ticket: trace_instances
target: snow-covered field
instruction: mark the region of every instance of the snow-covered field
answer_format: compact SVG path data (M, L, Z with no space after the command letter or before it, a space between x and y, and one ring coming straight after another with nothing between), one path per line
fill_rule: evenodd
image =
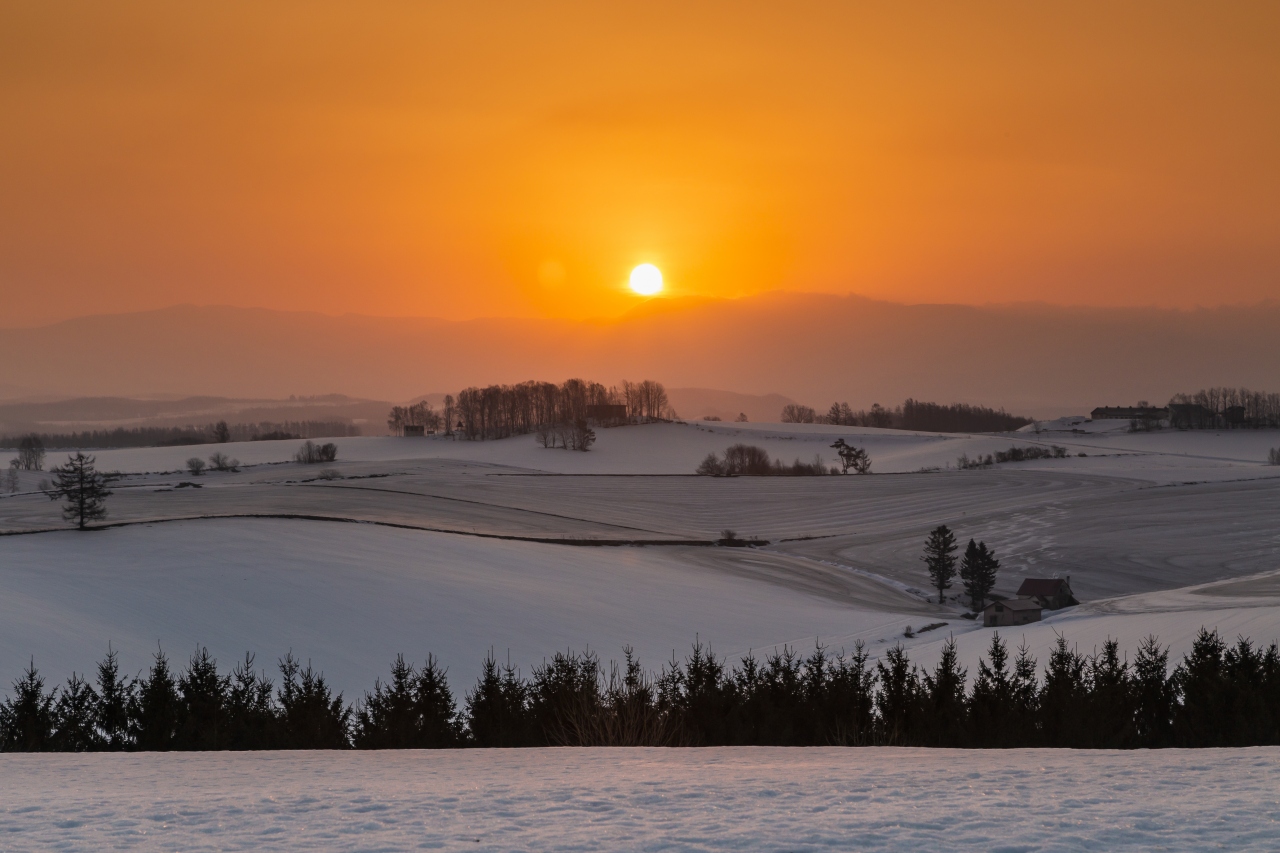
M646 850L887 851L1274 851L1280 832L1280 748L1142 752L994 751L733 748L660 750L577 749L367 753L0 755L0 848L12 851L180 850L185 851L333 850L614 851Z
M457 691L467 688L488 648L527 669L558 649L591 647L607 660L631 644L652 669L699 637L729 657L786 643L805 649L818 640L839 649L861 639L875 652L901 641L924 663L954 633L971 668L992 633L961 617L958 582L945 605L930 599L918 552L928 529L947 522L962 540L984 538L1004 561L998 591L1011 595L1023 577L1069 575L1082 604L1010 636L1043 657L1059 631L1086 652L1111 635L1131 649L1150 632L1182 654L1201 625L1267 642L1280 638L1280 467L1263 464L1280 435L1271 431L1126 433L1121 425L997 436L937 435L823 426L710 422L606 429L590 453L543 449L529 436L493 442L382 438L340 438L337 464L301 467L288 461L299 442L255 442L218 447L246 464L239 473L178 473L184 459L213 447L100 451L99 466L124 473L109 504L112 529L85 534L66 530L56 506L35 490L38 474L24 473L19 493L0 496L0 531L27 534L0 537L0 684L12 680L31 655L53 681L91 666L112 643L132 672L142 668L159 643L177 659L204 643L227 665L250 650L263 665L290 651L313 662L350 696L368 688L397 651L420 661L429 651L443 658ZM833 458L829 445L839 435L868 447L875 476L716 479L687 476L702 457L738 441L760 444L784 459ZM963 471L950 468L957 456L993 452L1016 443L1065 446L1072 456ZM724 528L771 541L764 549L708 547ZM647 546L582 547L545 541L650 542ZM903 629L940 622L944 627L907 639ZM338 479L317 479L321 468L332 468Z

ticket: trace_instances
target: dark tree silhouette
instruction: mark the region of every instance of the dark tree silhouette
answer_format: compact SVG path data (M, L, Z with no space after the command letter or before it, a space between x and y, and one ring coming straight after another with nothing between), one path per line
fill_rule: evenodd
M125 749L131 742L129 719L130 712L136 700L136 685L133 679L125 679L120 677L117 653L110 648L104 660L97 664L97 686L96 725L101 738L101 747L108 750L117 751Z
M214 439L218 443L226 443L230 441L230 429L226 421L224 420L216 423L213 430Z
M847 473L852 468L856 474L869 474L871 467L871 459L865 449L847 444L843 438L839 438L831 447L837 450L842 466L842 473Z
M55 692L44 693L45 682L36 669L32 660L24 671L22 677L13 683L14 696L0 706L0 751L16 751L27 752L46 751L52 748Z
M45 448L40 436L33 433L22 438L18 444L18 454L11 464L21 470L35 471L42 470L43 462L45 455Z
M85 752L100 748L101 741L96 724L96 714L98 698L92 687L78 674L73 673L59 694L53 712L55 726L53 734L53 749L66 752Z
M85 529L88 522L103 519L106 515L105 500L113 493L106 488L106 476L96 471L94 457L78 452L73 456L69 456L67 464L53 468L54 479L53 486L47 493L51 500L64 500L63 509L64 520L76 523L79 529Z
M955 573L956 558L954 554L957 549L955 537L946 525L941 525L932 531L927 539L921 560L926 564L932 585L939 591L939 604L944 603L944 591L950 587Z
M982 608L988 595L994 586L999 565L999 561L995 559L994 553L984 543L976 543L971 538L961 562L959 572L966 594L970 597L971 610L977 611Z

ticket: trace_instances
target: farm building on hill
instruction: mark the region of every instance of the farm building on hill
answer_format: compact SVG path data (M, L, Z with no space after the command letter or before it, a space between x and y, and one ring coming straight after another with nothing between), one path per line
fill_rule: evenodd
M623 423L627 420L628 414L626 405L606 404L595 404L586 406L586 416L588 420L601 424L614 424Z
M402 434L406 437L421 437L425 436L425 426L421 425L405 424L402 428Z
M1091 419L1096 420L1116 419L1125 420L1166 420L1169 416L1171 411L1167 408L1157 407L1098 407L1091 411Z
M1025 579L1018 590L1017 595L1019 599L1036 601L1044 609L1056 610L1079 603L1075 598L1070 587L1069 577L1065 579L1059 578L1041 579L1031 578Z
M987 605L983 612L983 621L984 627L1000 627L1021 625L1041 621L1043 607L1034 599L1016 599L999 600Z

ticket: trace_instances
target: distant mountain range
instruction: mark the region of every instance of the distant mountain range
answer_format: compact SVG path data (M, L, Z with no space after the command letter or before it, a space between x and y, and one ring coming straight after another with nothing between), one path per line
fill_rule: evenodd
M424 318L392 318L185 305L149 312L84 317L39 328L0 330L0 387L9 398L195 395L283 400L292 395L342 394L373 402L457 390L468 385L578 376L608 383L649 377L692 393L675 406L685 417L736 415L749 402L715 394L776 395L746 414L753 420L790 399L823 408L838 399L858 408L915 399L985 404L1042 418L1145 399L1161 403L1173 393L1211 385L1246 385L1275 391L1280 384L1280 307L1274 304L1189 311L1011 306L904 305L850 296L772 293L738 300L702 301L654 300L616 322L522 319L489 319L458 322Z

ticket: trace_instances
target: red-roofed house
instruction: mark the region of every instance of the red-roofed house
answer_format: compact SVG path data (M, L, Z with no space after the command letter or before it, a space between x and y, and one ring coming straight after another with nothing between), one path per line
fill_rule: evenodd
M1029 578L1024 580L1016 594L1019 599L1034 600L1046 609L1055 610L1079 604L1075 598L1070 587L1068 578L1064 579L1060 578L1042 579Z

